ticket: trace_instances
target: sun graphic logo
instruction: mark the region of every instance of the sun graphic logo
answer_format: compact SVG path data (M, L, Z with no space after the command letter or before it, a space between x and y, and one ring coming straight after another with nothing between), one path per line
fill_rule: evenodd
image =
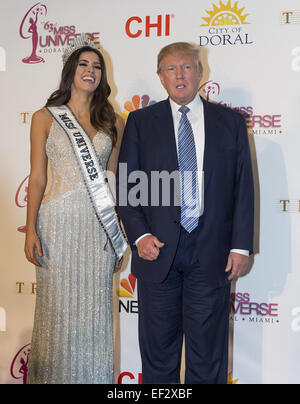
M135 296L134 295L136 287L136 278L131 274L130 273L127 280L126 278L121 280L120 285L119 291L118 293L119 297L131 298L132 300Z
M220 0L219 5L213 4L213 10L206 10L207 16L201 18L206 22L199 25L202 27L200 36L199 37L199 46L231 46L252 45L254 42L251 37L251 32L245 32L247 27L251 24L247 20L248 14L244 14L245 7L239 8L237 0L232 7L231 0L229 0L226 4L221 0Z
M234 385L238 383L239 379L234 379L234 381L232 377L233 375L231 371L228 375L228 379L227 381L228 385Z
M130 112L152 105L156 103L156 101L150 100L150 99L149 95L144 95L140 96L138 95L134 95L131 101L126 101L124 105L125 111L121 112L124 119L127 119Z
M213 11L206 10L208 17L203 17L203 20L207 23L200 26L204 27L215 26L213 27L236 25L241 25L250 24L246 20L249 14L243 14L245 7L239 8L238 5L238 1L235 2L234 6L231 5L231 0L229 0L226 5L220 0L220 5L219 7L213 4Z

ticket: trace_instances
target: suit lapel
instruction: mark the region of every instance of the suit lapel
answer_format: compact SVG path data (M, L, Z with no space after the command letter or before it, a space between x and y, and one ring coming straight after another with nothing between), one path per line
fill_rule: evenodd
M164 154L164 158L168 163L170 171L178 170L178 160L176 143L175 136L174 125L170 103L168 98L167 100L161 102L161 108L157 109L155 116L155 123L154 121L155 128L155 132L158 136L157 143Z
M221 129L220 124L220 117L215 111L212 105L203 99L202 98L204 109L205 131L205 140L204 161L203 165L204 175L204 189L206 189L211 177L214 167L214 163L215 161L213 157L215 148L218 143L218 135Z

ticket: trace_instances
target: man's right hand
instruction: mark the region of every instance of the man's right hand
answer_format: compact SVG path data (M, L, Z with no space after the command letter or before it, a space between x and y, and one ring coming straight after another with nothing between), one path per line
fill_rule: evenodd
M155 236L151 235L148 235L144 237L137 243L137 247L138 253L140 258L147 260L152 261L156 260L158 257L160 252L160 248L164 247L164 243L160 242Z

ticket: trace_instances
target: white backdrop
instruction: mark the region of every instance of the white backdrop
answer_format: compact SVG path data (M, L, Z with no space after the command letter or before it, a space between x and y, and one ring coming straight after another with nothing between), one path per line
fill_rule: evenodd
M70 34L85 32L92 33L100 40L107 63L112 91L111 100L116 110L126 118L129 111L163 99L166 95L156 75L156 57L162 47L174 41L190 41L203 46L202 56L205 72L200 93L210 100L236 108L248 115L249 137L252 153L256 187L256 210L255 255L251 273L237 283L232 295L230 382L235 383L300 383L300 271L300 190L299 181L300 161L299 157L300 143L300 7L299 0L191 0L185 3L178 0L130 0L126 2L119 0L86 0L80 3L69 0L12 0L0 2L0 81L1 85L0 108L1 114L0 183L1 187L0 266L0 383L26 383L27 362L30 346L35 299L35 269L25 260L23 252L27 188L27 177L29 173L29 135L31 114L45 104L47 98L57 87L62 66L60 53ZM137 335L137 285L129 273L129 253L123 271L115 277L114 291L116 346L116 381L120 383L137 383L142 380Z

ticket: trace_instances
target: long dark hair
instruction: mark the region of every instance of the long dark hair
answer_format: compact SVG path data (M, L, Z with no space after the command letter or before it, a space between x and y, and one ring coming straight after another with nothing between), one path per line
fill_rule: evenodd
M91 103L90 109L91 125L97 130L102 130L110 136L112 140L113 146L116 144L117 136L117 132L115 124L116 122L116 116L112 106L108 99L111 92L111 90L107 80L106 68L104 59L101 53L96 49L87 46L76 50L78 51L73 52L66 62L62 71L61 80L58 90L52 93L48 100L47 99L46 107L63 105L67 104L71 97L71 88L80 57L83 52L93 52L97 54L100 61L102 73L99 85L95 91Z

